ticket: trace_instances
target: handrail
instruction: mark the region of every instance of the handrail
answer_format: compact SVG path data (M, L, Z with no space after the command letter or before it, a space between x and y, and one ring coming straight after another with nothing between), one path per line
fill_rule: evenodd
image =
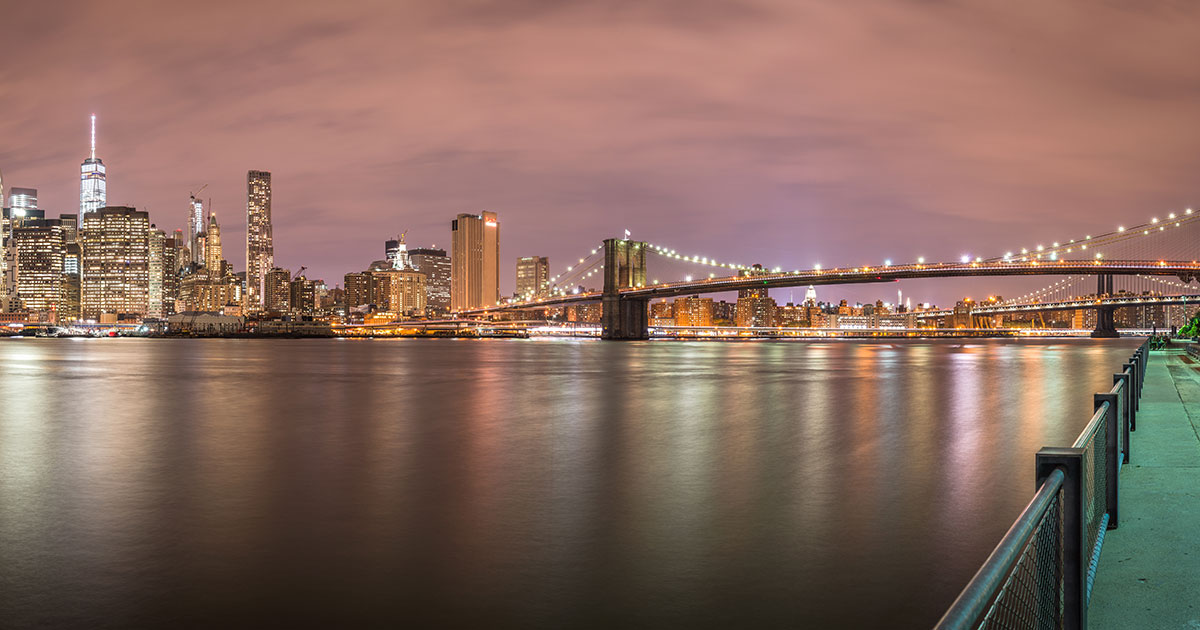
M1089 441L1098 430L1102 421L1106 416L1109 409L1110 403L1106 402L1097 407L1094 414L1079 436L1072 445L1072 448L1082 448L1086 446Z
M1045 514L1050 508L1065 480L1065 473L1059 468L1051 472L1037 492L966 587L937 624L934 630L947 630L971 627L987 612L1011 573Z

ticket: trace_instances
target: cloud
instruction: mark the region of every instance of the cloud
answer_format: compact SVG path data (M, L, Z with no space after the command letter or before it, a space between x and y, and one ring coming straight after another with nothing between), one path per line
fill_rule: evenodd
M1200 132L1193 120L1200 96L1199 9L1188 3L1063 2L1042 6L967 2L667 1L528 2L299 3L22 3L6 17L8 32L39 33L11 49L0 71L0 163L9 185L36 186L50 211L75 211L78 164L86 147L86 116L98 112L112 201L148 207L161 226L182 225L188 191L207 181L230 244L241 241L247 168L274 171L277 255L284 266L306 265L332 283L378 256L384 238L407 227L414 241L447 244L449 220L459 212L496 209L504 222L502 285L511 290L511 261L522 255L549 255L554 267L626 227L648 239L723 257L792 268L820 260L828 264L958 256L960 249L990 252L1097 231L1194 200ZM245 253L232 244L227 256L240 267Z

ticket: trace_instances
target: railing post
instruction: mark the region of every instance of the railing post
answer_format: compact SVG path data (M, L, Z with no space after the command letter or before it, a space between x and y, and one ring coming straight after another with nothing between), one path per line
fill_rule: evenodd
M1106 506L1109 517L1107 529L1115 529L1118 525L1118 497L1119 475L1121 462L1118 442L1120 434L1120 410L1122 402L1120 392L1114 393L1094 393L1094 409L1098 410L1105 402L1109 403L1105 419L1105 430L1103 436L1096 435L1096 439L1104 439L1105 465L1105 488ZM1097 488L1092 491L1097 492L1102 491ZM1097 514L1095 518L1100 518L1101 514Z
M1133 403L1135 396L1135 390L1132 384L1133 380L1132 371L1128 369L1120 374L1114 374L1114 384L1123 383L1121 390L1124 394L1124 403L1122 407L1125 415L1120 424L1122 444L1122 465L1130 462L1130 433L1132 429L1135 414L1133 408Z
M1036 454L1036 475L1038 488L1055 468L1061 468L1064 473L1062 516L1063 520L1063 577L1064 593L1062 630L1083 630L1087 624L1087 611L1086 574L1089 562L1086 539L1084 476L1083 463L1084 449L1070 447L1044 447Z
M1145 359L1140 350L1131 359L1134 375L1134 388L1133 395L1134 401L1132 407L1136 412L1141 395L1144 377L1144 367ZM1136 430L1136 421L1133 421L1133 426Z

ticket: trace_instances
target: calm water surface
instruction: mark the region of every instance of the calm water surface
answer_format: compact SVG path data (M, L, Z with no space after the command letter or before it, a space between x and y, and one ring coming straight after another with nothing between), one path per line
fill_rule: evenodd
M291 626L683 627L929 627L939 617L1033 494L1033 453L1045 444L1068 445L1090 417L1091 393L1111 386L1111 375L1137 344L1127 340L734 343L450 340L18 340L0 341L0 627Z

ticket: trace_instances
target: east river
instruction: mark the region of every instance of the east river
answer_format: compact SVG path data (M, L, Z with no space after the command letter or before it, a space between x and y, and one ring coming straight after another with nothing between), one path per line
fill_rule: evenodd
M928 628L939 618L1033 494L1034 454L1042 445L1068 445L1089 419L1092 392L1107 389L1136 340L950 340L899 342L609 342L569 340L262 340L12 339L0 341L0 627L297 626L352 627L701 627Z

